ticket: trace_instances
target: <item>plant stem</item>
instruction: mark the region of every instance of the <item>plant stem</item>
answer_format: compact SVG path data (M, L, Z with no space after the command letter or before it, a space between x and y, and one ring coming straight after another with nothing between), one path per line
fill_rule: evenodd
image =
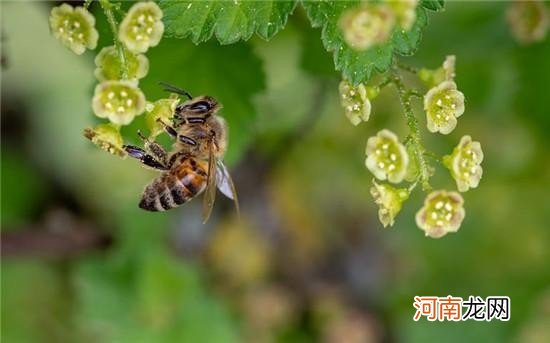
M128 74L127 61L124 47L118 39L118 35L117 22L113 12L113 5L107 0L99 0L99 1L107 19L113 36L114 44L116 48L119 58L121 65L121 79L128 79Z
M426 150L421 143L419 126L417 118L414 115L411 104L411 98L414 94L407 90L400 75L394 69L393 74L393 84L396 86L401 104L403 109L410 132L409 133L409 143L412 147L418 164L419 176L419 180L422 185L422 189L426 191L431 190L431 186L429 183L430 172L424 155Z
M403 63L397 62L396 61L396 66L401 69L414 74L417 74L419 70L417 68L402 64Z

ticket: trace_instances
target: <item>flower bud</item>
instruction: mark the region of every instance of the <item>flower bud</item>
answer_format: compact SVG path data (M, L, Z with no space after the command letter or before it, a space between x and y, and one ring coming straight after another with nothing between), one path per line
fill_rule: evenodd
M376 178L394 183L398 183L402 181L406 175L409 163L409 157L405 148L399 141L397 136L391 131L385 129L378 132L377 135L368 139L366 149L366 153L367 157L365 162L366 166Z
M483 170L480 164L484 158L480 143L472 140L470 136L467 135L462 137L457 147L455 147L451 155L444 156L443 159L444 165L450 170L452 177L456 180L457 187L460 192L465 192L469 190L469 188L475 188L477 187L482 176Z
M395 217L400 211L402 207L402 203L409 197L408 189L396 188L386 184L377 184L373 179L373 185L370 190L376 204L379 205L379 209L378 213L380 222L382 223L384 227L393 226Z
M134 53L143 53L147 51L149 47L155 47L160 41L164 31L164 23L161 21L163 14L158 5L151 1L146 2L138 2L132 6L123 20L120 25L118 37L120 41L124 43L127 48Z
M464 98L463 93L457 90L456 84L452 81L445 81L437 86L430 89L424 97L424 108L426 112L427 120L427 127L430 132L439 132L443 134L448 134L453 131L457 124L457 118L463 114L465 109Z
M382 44L389 40L395 24L395 17L393 12L387 4L364 4L346 11L342 15L339 22L339 26L342 32L345 42L351 47L356 50L366 50L375 45Z
M113 123L119 125L127 125L133 121L134 117L142 113L145 108L145 97L140 89L137 87L135 82L127 81L104 81L96 86L94 96L92 100L92 107L95 114L101 118L107 118Z
M92 141L92 143L111 154L124 158L127 154L123 148L123 139L120 134L119 128L111 123L98 125L96 128L86 128L84 131L84 136L88 139Z
M433 192L428 195L424 202L424 206L416 213L416 223L421 230L425 231L425 235L434 238L440 238L450 232L457 232L465 216L465 211L463 207L463 200L460 194L456 192L448 192L444 190L439 190Z
M52 8L49 19L50 27L51 31L55 38L61 41L61 43L78 55L82 54L87 49L95 49L99 36L97 31L94 26L95 24L95 17L82 7L78 7L74 8L66 3L59 6Z

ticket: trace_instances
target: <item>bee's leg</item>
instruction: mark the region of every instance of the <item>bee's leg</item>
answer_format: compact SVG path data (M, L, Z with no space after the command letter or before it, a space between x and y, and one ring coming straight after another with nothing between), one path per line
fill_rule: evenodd
M172 127L162 121L162 120L158 119L157 121L162 125L163 125L165 131L172 137L180 142L193 146L197 146L197 142L193 139L187 136L178 134L176 130Z
M146 166L159 170L168 170L165 164L157 160L153 155L149 154L144 150L136 146L128 145L124 145L123 148L128 154L131 157L135 158L139 160Z
M144 143L145 150L156 158L156 160L160 162L164 165L166 165L167 154L164 148L159 144L155 142L150 140L146 137L138 130L138 135L142 140Z
M156 121L162 125L166 133L173 138L176 139L178 135L176 129L167 124L159 118L158 120Z

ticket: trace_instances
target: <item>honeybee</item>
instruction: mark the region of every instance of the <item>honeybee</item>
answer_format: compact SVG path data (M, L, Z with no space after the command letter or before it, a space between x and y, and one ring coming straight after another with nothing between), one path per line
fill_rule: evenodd
M161 83L167 91L187 97L189 99L177 105L172 120L172 125L159 120L167 134L175 140L171 152L166 152L162 146L144 136L138 131L139 137L143 140L144 148L131 145L124 145L124 149L128 155L141 161L144 166L163 172L145 187L138 207L148 211L164 211L177 207L204 192L202 214L204 223L209 219L212 210L217 188L227 197L233 200L238 214L239 209L236 191L231 177L223 161L223 157L226 151L228 139L228 130L225 120L216 114L222 107L215 99L209 96L192 97L189 93L182 89L167 84Z

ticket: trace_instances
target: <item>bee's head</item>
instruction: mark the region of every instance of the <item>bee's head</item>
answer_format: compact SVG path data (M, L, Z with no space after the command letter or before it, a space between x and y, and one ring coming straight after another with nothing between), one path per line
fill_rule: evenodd
M202 118L206 119L211 116L217 113L222 106L212 97L208 96L200 96L191 99L180 104L176 107L174 115L174 121L181 121L185 118Z

